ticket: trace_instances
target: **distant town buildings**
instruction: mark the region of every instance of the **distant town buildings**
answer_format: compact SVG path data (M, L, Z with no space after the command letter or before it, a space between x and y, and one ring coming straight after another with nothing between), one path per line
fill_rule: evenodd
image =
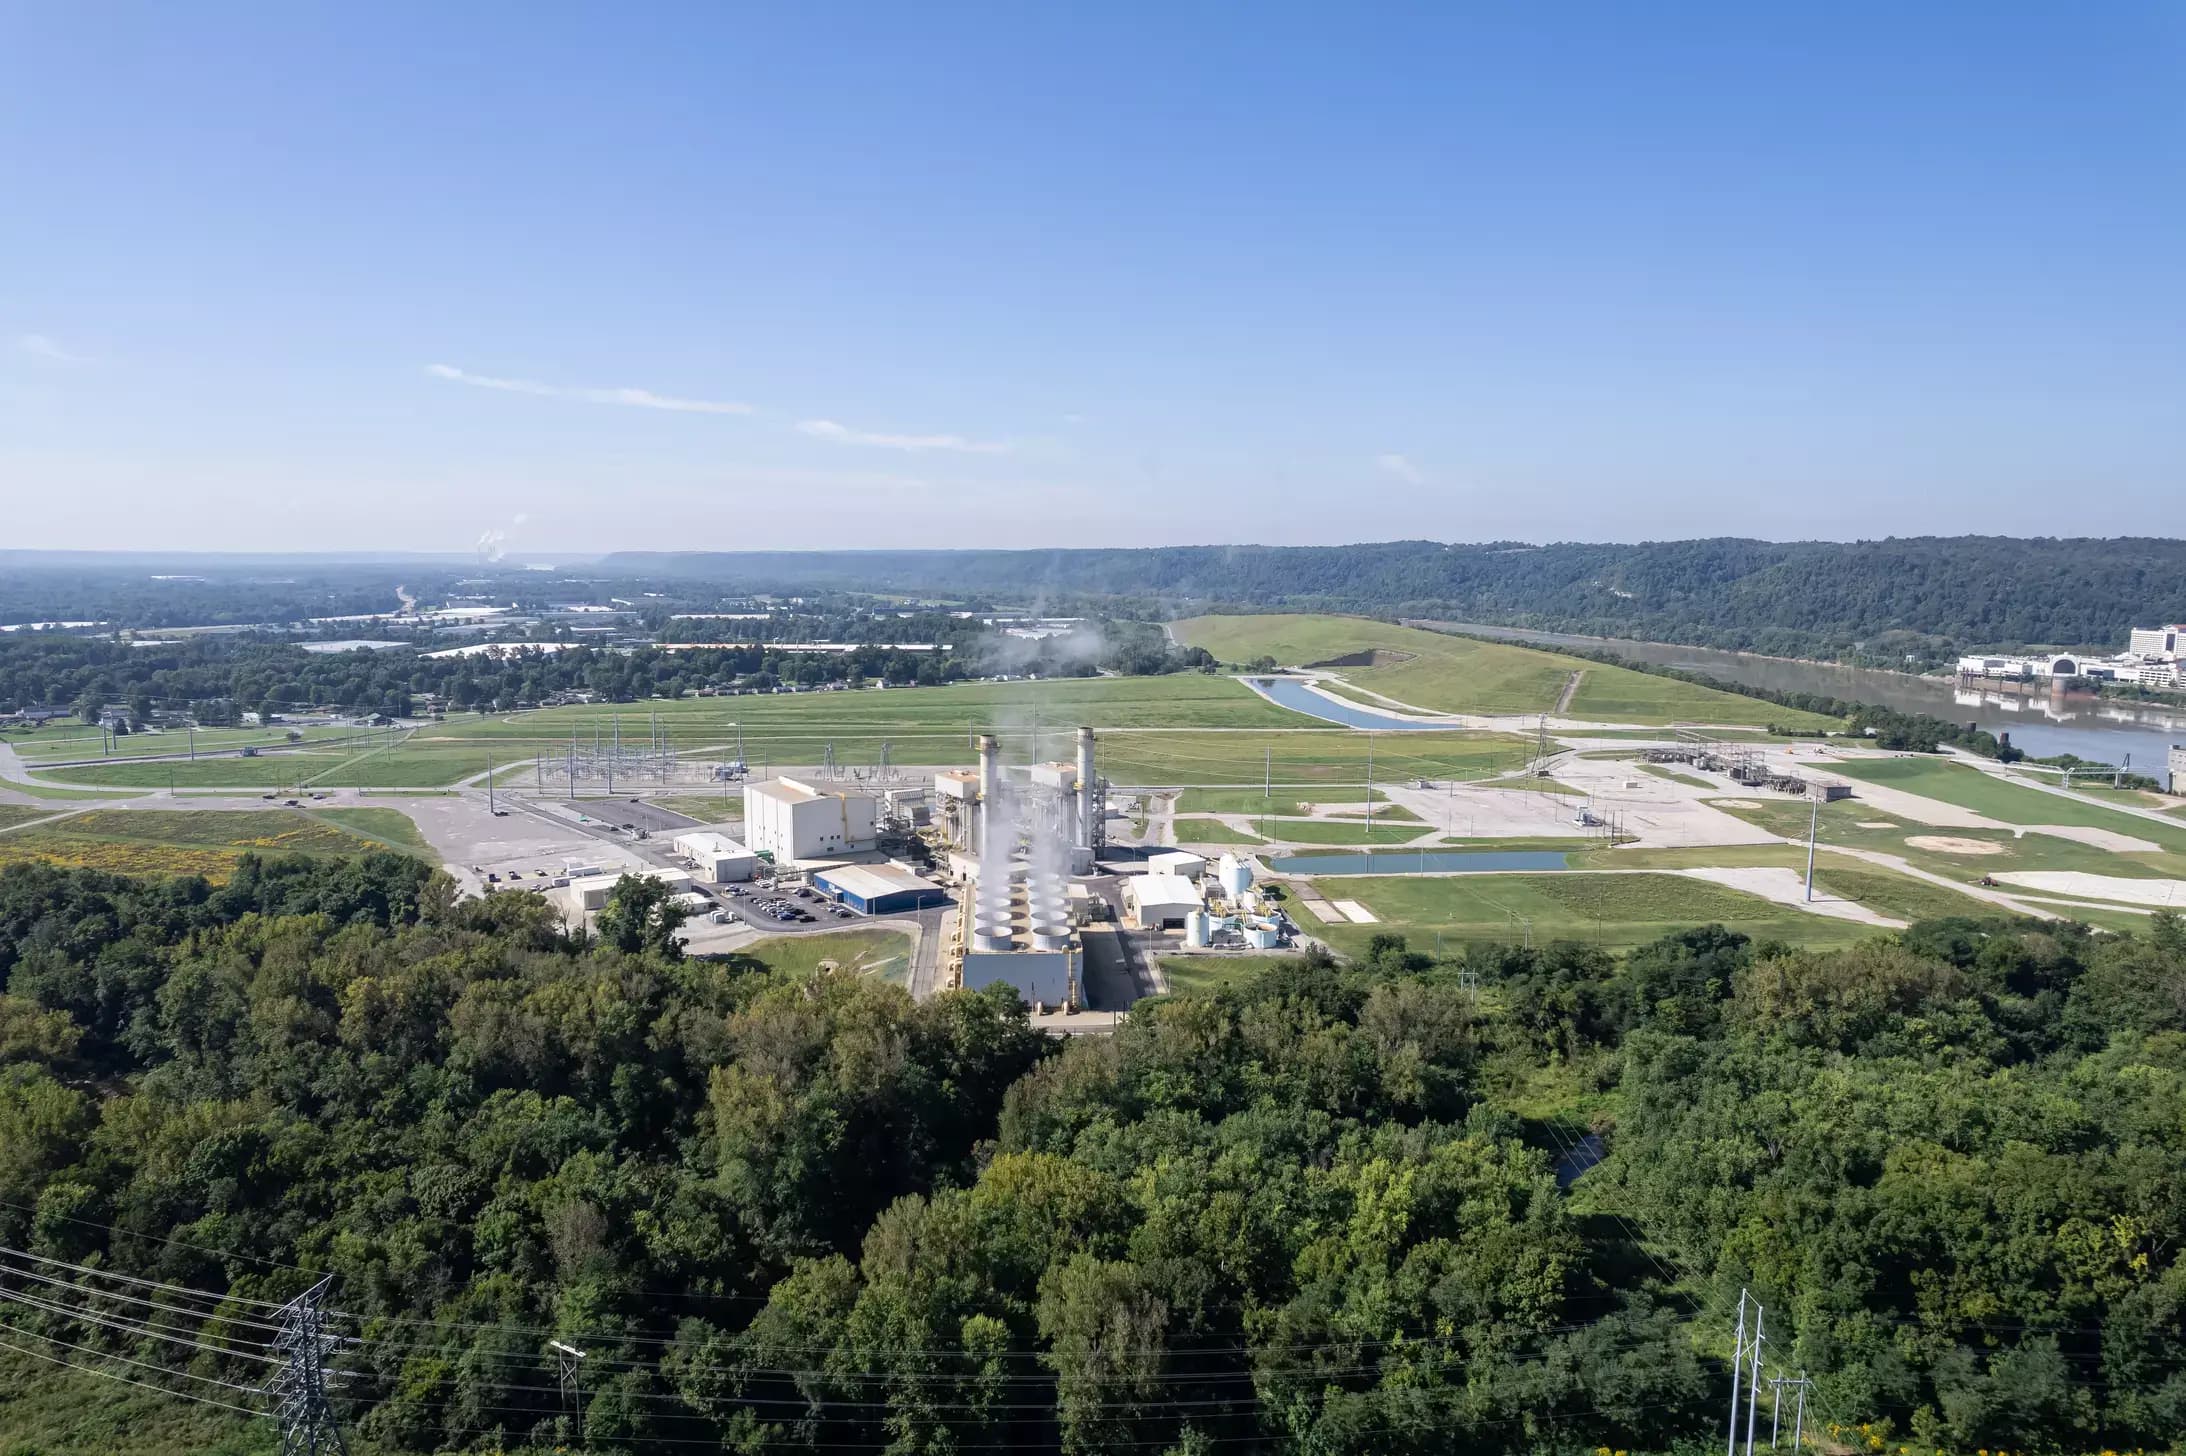
M2025 656L1978 655L1959 658L1956 672L1960 677L2010 681L2060 680L2072 678L2129 683L2155 689L2176 689L2181 686L2180 667L2181 646L2186 643L2186 623L2130 629L2127 650L2110 657L2091 657L2080 654L2037 654Z

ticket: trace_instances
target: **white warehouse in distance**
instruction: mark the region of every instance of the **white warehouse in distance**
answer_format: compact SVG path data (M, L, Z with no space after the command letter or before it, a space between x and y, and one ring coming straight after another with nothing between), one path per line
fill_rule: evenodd
M822 791L794 778L782 777L766 783L748 783L744 790L744 822L746 839L752 851L781 865L872 850L877 845L877 802L873 794L850 791Z

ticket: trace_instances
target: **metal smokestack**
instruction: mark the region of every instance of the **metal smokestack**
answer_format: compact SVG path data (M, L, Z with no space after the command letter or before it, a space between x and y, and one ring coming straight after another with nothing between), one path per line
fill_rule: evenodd
M1094 730L1088 726L1081 726L1077 731L1077 809L1076 816L1077 846L1083 851L1089 867L1092 853L1097 847L1100 825L1096 822L1095 753Z
M979 789L978 820L976 849L983 860L989 853L993 834L999 827L1001 780L1000 750L998 741L990 735L981 735L976 742L978 759ZM1005 845L1000 852L1006 855L1007 849Z

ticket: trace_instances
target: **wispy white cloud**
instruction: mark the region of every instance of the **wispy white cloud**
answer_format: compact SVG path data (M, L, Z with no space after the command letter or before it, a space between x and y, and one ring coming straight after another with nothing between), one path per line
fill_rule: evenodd
M856 430L832 420L809 419L798 422L796 429L810 436L840 443L885 448L914 453L936 451L988 455L1007 454L1013 447L1007 443L980 441L953 434L894 434Z
M427 365L425 372L434 377L475 387L547 398L678 412L718 415L749 415L754 407L742 402L693 399L660 395L641 388L598 388L556 385L530 380L483 376L445 364Z
M1422 485L1425 479L1424 473L1405 454L1390 452L1377 455L1374 463L1384 472L1412 485Z
M89 357L65 349L49 336L41 333L30 332L18 335L15 341L18 350L31 356L54 362L68 364L85 364L93 362Z

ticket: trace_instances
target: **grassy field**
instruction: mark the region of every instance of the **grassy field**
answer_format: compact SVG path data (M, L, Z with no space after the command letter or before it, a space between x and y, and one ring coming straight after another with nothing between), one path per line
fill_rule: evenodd
M49 817L55 813L64 811L55 807L0 805L0 831L29 821Z
M1262 845L1270 842L1254 834L1242 832L1213 819L1178 818L1175 822L1176 839L1181 844L1218 845Z
M682 814L708 824L719 824L725 821L740 820L742 813L742 798L740 785L731 785L730 794L725 797L718 792L711 794L674 794L647 797L646 802L675 813Z
M2170 853L2120 853L2037 832L2018 834L2006 829L1940 828L1899 820L1851 799L1821 806L1816 838L1820 846L1879 851L1901 857L1915 867L1967 884L2004 871L2065 870L2128 878L2186 878L2186 855ZM1773 833L1804 840L1809 822L1805 804L1768 802L1752 808L1717 807ZM1961 841L1984 848L1957 852L1908 843L1914 838Z
M48 1361L0 1350L0 1452L12 1456L117 1456L273 1456L280 1443L275 1423L181 1398L178 1394L83 1374ZM8 1342L81 1361L84 1357L14 1334ZM147 1373L105 1362L100 1366L150 1383Z
M762 940L740 953L765 963L771 970L810 974L824 961L833 961L846 970L862 975L873 975L894 983L908 984L911 938L900 931L872 928L776 936Z
M1428 710L1490 714L1544 713L1553 711L1573 672L1582 674L1568 715L1610 722L1825 726L1836 721L1674 680L1508 643L1493 643L1351 617L1304 615L1194 617L1171 625L1179 640L1205 648L1227 663L1241 664L1265 655L1285 666L1304 666L1371 654L1372 661L1334 667L1352 685Z
M104 738L96 729L58 733L46 728L30 734L9 737L8 741L27 764L46 759L101 758L115 759L186 753L193 749L193 735L187 731L170 730ZM316 725L291 729L277 725L267 728L246 727L198 729L194 735L194 751L201 753L250 747L271 748L289 744L291 731L303 742L373 737L375 731L352 726Z
M2186 826L2175 827L2155 819L2124 813L2020 784L1944 758L1906 758L1839 760L1828 767L1856 780L1879 784L1970 809L2012 825L2053 824L2100 828L2161 844L2171 852L2186 854Z
M1295 786L1364 783L1368 756L1386 774L1469 778L1499 772L1524 761L1524 744L1514 736L1463 732L1407 735L1402 747L1277 708L1228 678L1195 673L1153 678L1094 679L922 689L694 699L632 707L571 707L508 715L468 716L422 727L394 746L359 752L308 748L193 762L111 762L58 771L56 782L125 787L439 787L502 767L497 782L519 789L531 787L535 754L552 759L621 719L626 740L643 738L657 713L678 752L697 762L733 754L739 741L753 765L812 765L832 748L839 763L875 763L884 746L896 764L961 765L973 762L972 735L990 731L1002 737L1005 760L1016 764L1069 754L1079 722L1101 729L1100 770L1117 784L1210 785L1259 783L1271 762L1278 780Z
M1815 881L1817 894L1854 901L1882 915L1910 922L1952 916L1991 918L2008 913L1998 906L1955 891L1865 864L1848 864L1833 856L1818 859Z
M391 809L303 810L115 810L94 810L47 824L0 835L0 863L47 862L132 874L198 874L215 881L224 880L244 852L344 856L390 848L429 853L412 823Z
M1160 957L1160 963L1172 994L1204 993L1257 976L1267 970L1296 962L1297 955L1275 954L1240 954L1236 955L1185 955Z
M1331 846L1382 846L1408 843L1432 832L1431 827L1417 822L1384 825L1322 820L1255 819L1251 821L1254 829L1271 842L1300 845Z
M1321 925L1293 894L1287 906L1306 928L1347 954L1361 953L1374 933L1403 933L1415 949L1432 951L1439 933L1445 945L1468 941L1517 942L1529 920L1534 944L1565 938L1617 949L1645 943L1677 930L1718 921L1753 937L1811 946L1842 946L1874 933L1872 928L1814 915L1708 882L1665 874L1566 873L1398 877L1323 877L1316 882L1322 897L1356 899L1380 917L1380 925Z
M1678 771L1665 766L1653 764L1641 764L1637 766L1643 771L1664 779L1711 791L1718 791L1721 786L1714 782L1696 775Z
M1254 788L1224 790L1195 789L1186 791L1178 798L1178 813L1207 813L1301 815L1309 812L1309 805L1353 805L1362 810L1369 797L1365 788L1347 789L1333 788L1316 792L1310 797L1279 788L1271 797ZM1386 803L1387 795L1376 789L1372 798L1378 803Z

